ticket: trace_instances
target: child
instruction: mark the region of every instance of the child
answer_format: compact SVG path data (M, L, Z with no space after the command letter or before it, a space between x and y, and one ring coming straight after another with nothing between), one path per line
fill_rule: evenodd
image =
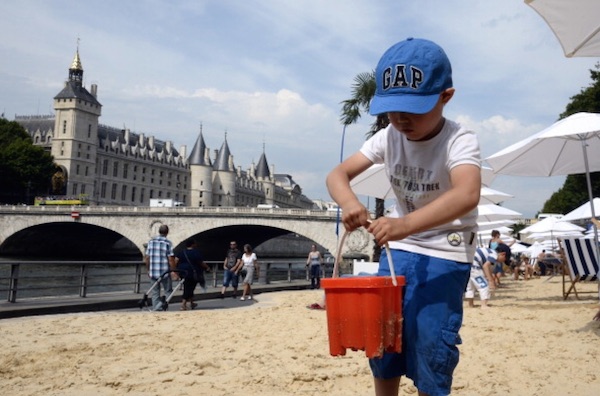
M436 44L427 40L410 38L396 44L385 52L376 68L376 92L370 106L371 115L387 113L391 124L364 143L361 149L333 169L327 177L327 186L332 197L342 208L342 221L348 232L364 225L380 245L395 240L391 251L396 274L405 276L403 307L403 350L401 354L387 353L381 358L371 359L370 364L374 376L376 395L397 395L401 376L406 375L413 380L420 394L438 395L450 393L453 372L458 362L459 329L462 323L463 297L475 251L476 207L478 203L481 185L479 144L474 133L443 117L443 108L454 95L450 63L444 51ZM383 163L398 201L399 218L381 217L369 223L369 213L349 187L349 181L375 163ZM384 253L380 262L379 275L390 276L387 257Z
M477 249L470 269L470 278L466 288L465 297L468 303L469 307L474 307L474 301L475 289L478 293L481 301L481 308L487 308L491 289L490 285L493 281L485 274L485 270L486 265L494 265L497 263L503 263L505 256L489 248L482 247Z

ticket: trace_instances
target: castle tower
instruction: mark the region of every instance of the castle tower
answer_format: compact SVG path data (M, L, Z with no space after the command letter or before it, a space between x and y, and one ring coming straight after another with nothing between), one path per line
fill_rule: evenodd
M192 150L188 158L188 162L190 166L191 177L190 190L190 206L197 207L212 206L212 187L213 169L210 159L209 150L206 146L202 132L202 124L200 127L200 133Z
M56 162L62 170L66 185L62 192L53 191L53 193L61 193L74 196L85 194L92 201L95 197L95 189L96 163L98 144L98 120L101 114L101 106L96 97L98 87L93 83L90 94L83 85L83 70L78 50L75 55L69 70L69 76L62 91L54 97L55 123L51 152Z
M236 188L236 173L232 155L228 146L226 133L225 135L225 139L221 147L217 153L213 167L213 181L212 185L213 189L213 200L212 202L213 206L235 206Z
M265 149L263 143L263 151L256 167L255 177L257 181L259 181L263 183L265 195L264 199L264 203L272 205L276 204L275 199L275 181L266 158Z

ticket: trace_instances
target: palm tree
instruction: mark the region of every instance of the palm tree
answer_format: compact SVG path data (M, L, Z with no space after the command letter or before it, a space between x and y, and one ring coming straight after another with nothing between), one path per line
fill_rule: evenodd
M376 88L375 71L359 73L355 78L351 89L352 97L342 102L342 110L340 120L344 126L356 123L361 116L362 112L369 113L370 103L375 94ZM370 129L365 135L367 140L380 130L386 127L390 123L386 114L379 114L371 125ZM376 197L375 217L378 218L384 215L384 200ZM381 248L375 244L372 261L379 261Z

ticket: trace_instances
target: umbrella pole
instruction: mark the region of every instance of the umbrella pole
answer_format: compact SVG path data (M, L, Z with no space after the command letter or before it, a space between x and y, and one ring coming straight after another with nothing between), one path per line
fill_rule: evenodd
M593 219L597 218L596 217L595 210L593 200L593 195L591 183L591 178L589 168L588 158L587 151L587 145L585 137L581 138L582 148L584 160L586 179L587 187L589 196L589 200L591 207L591 214ZM600 244L598 240L598 229L595 222L592 222L593 227L594 231L594 238L596 250L596 261L600 263Z

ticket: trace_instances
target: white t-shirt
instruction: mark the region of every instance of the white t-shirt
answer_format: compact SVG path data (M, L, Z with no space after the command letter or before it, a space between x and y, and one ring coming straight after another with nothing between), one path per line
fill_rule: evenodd
M245 253L243 254L242 259L245 268L246 267L253 267L255 261L257 261L257 257L255 253L254 252L249 255L249 256Z
M400 217L410 213L432 202L451 188L450 170L458 165L471 164L480 167L480 154L478 140L474 132L467 130L455 122L446 119L442 130L434 138L424 141L410 141L391 124L364 143L360 151L373 163L384 163L387 174L397 199L396 209ZM459 219L410 236L400 241L390 242L390 247L464 263L471 263L475 250L477 209Z

